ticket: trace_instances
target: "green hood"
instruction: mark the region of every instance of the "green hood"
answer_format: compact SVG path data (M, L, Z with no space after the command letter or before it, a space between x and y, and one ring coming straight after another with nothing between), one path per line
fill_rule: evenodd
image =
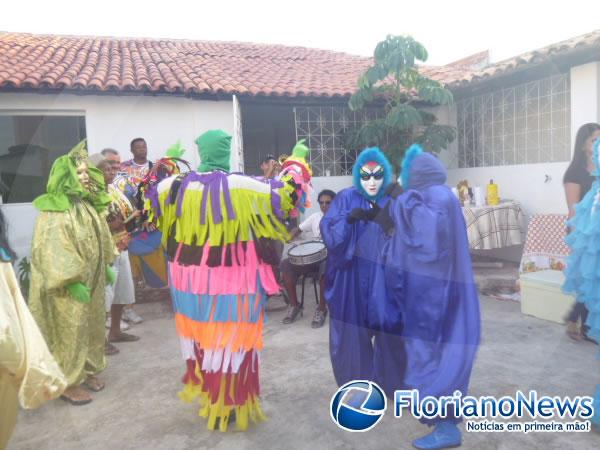
M90 179L90 191L86 190L79 181L77 174L77 163L87 160L87 143L84 139L67 154L57 158L53 164L48 180L46 193L36 198L33 203L36 208L41 211L49 211L62 212L71 208L73 199L84 199L90 202L98 212L104 211L111 200L106 192L103 174L97 168L88 166L88 172Z
M198 168L198 172L207 172L219 169L228 172L230 168L231 136L222 130L210 130L199 136L194 142L197 144L201 162Z

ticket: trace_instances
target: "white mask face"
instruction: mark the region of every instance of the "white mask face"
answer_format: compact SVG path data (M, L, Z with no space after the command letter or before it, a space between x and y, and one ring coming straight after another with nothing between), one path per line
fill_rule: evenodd
M378 164L369 163L362 166L360 170L360 181L361 185L365 191L368 195L373 197L377 195L381 189L383 184L384 174L384 169Z

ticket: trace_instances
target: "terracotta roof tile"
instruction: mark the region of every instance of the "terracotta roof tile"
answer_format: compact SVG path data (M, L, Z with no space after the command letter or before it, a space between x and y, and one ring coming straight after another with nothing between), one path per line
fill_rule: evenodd
M525 68L531 65L538 65L550 62L554 58L580 51L591 50L600 51L600 29L595 31L578 36L535 50L501 61L477 70L464 71L461 76L456 76L454 80L446 82L449 88L454 88L465 87L474 83L484 82L490 79L505 75Z
M248 43L174 40L38 35L19 33L0 32L0 87L20 88L73 89L98 91L183 92L187 94L234 94L285 97L305 96L334 97L348 96L356 90L357 79L371 63L371 58L324 50ZM484 67L488 56L485 51L444 66L424 66L419 68L424 74L453 88L503 75L531 64L542 63L558 55L582 49L600 46L600 30Z

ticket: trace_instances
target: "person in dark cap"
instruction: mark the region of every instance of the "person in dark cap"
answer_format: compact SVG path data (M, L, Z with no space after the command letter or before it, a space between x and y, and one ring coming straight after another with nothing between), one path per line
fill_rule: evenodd
M281 170L281 166L277 160L274 155L268 154L261 162L260 167L263 173L264 178L269 179L276 178Z

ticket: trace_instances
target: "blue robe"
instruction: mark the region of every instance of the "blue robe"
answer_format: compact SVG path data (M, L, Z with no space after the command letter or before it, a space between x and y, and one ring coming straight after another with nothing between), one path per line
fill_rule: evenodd
M381 249L388 238L374 222L359 221L352 224L347 222L347 217L354 208L369 209L370 205L364 195L355 187L350 187L338 193L320 224L321 234L328 251L325 296L330 312L330 353L334 374L338 384L342 385L352 380L372 380L380 384L388 396L393 396L393 390L401 387L403 367L405 359L401 342L402 322L398 306L386 301L384 282L377 284L374 280L377 272L381 272ZM391 199L386 194L376 201L381 208Z
M473 275L464 219L458 200L445 183L446 171L439 161L430 154L422 154L414 160L410 169L410 188L393 202L390 212L395 225L395 233L383 248L383 272L389 302L400 305L400 314L403 320L403 342L406 353L405 385L410 389L418 389L421 397L451 395L457 390L466 395L472 368L480 338L480 316L478 295ZM375 282L380 284L379 272Z

